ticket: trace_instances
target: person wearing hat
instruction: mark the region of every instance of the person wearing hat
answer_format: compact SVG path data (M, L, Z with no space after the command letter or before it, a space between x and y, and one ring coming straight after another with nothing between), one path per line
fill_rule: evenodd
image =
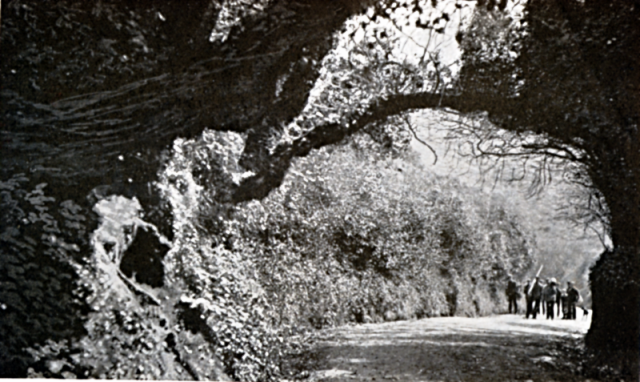
M554 320L554 310L556 303L558 291L556 279L552 277L544 288L542 293L543 295L543 299L546 305L546 318Z
M568 315L568 319L576 320L576 305L579 301L581 297L579 291L574 287L572 282L570 280L567 284L567 295Z

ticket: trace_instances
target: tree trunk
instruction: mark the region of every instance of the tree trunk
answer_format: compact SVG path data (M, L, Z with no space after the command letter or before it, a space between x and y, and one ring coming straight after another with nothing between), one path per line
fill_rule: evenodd
M589 348L601 354L614 354L621 367L636 375L637 381L639 356L638 347L640 339L640 289L638 285L638 265L635 259L639 256L636 249L618 247L611 251L605 251L595 265L591 268L590 278L593 314L592 323L586 338L586 343Z
M618 160L601 162L600 168L592 179L604 196L608 206L612 241L614 245L613 249L604 252L591 270L590 278L593 306L592 325L586 337L586 346L601 354L616 354L612 360L624 369L635 375L635 380L638 380L638 370L640 335L640 197L637 186L640 175L639 150L633 150L633 145L625 145L623 141L618 150L610 150L608 155L615 153Z

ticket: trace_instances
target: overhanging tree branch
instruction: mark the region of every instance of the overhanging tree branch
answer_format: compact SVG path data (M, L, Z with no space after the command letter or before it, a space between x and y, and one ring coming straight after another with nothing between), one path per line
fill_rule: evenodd
M270 190L280 185L292 158L296 157L305 156L313 149L317 149L327 145L338 143L348 136L354 134L373 122L380 121L407 111L422 109L452 109L464 114L481 111L506 113L513 105L502 100L493 100L489 97L476 98L472 97L465 97L456 94L450 95L440 92L421 92L412 94L397 94L373 103L363 112L349 116L347 124L334 123L318 126L305 135L288 144L278 146L269 157L261 162L267 164L258 169L247 169L253 171L257 174L247 179L235 190L232 200L238 202L261 198L267 195Z

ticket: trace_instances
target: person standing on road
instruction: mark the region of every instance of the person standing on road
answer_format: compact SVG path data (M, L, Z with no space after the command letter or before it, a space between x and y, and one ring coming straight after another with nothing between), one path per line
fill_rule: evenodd
M543 290L543 299L546 305L546 318L554 320L554 311L556 303L558 290L556 285L557 283L555 278L551 278L548 283Z
M508 310L509 314L517 314L518 310L517 301L518 294L517 285L511 276L509 276L506 290L506 294L508 301Z
M562 312L561 301L562 296L562 292L560 288L561 283L558 283L556 289L557 291L556 296L557 312L556 316L559 318L561 317L560 314Z
M567 295L566 290L561 290L561 295L560 299L562 308L562 319L564 320L568 319L569 315L568 314L568 308Z
M543 279L539 282L541 283L542 291L541 302L542 316L546 317L546 310L547 304L545 296L546 289L549 284L549 279Z
M532 309L533 319L536 319L537 315L540 311L540 304L542 296L542 288L539 277L536 277L534 281L533 285L531 289L531 297L533 301L533 305Z
M531 287L531 281L527 280L523 290L525 296L526 308L526 313L525 318L526 316L527 320L532 313L532 308Z
M567 284L567 295L568 315L568 319L576 320L576 305L580 299L580 294L578 290L574 287L572 282L568 281Z

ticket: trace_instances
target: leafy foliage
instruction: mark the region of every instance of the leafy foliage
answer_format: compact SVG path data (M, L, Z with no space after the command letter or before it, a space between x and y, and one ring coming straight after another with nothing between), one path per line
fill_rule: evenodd
M224 364L226 373L234 379L250 381L273 380L286 371L281 368L285 356L292 350L283 338L287 329L274 325L272 305L268 300L262 286L258 281L257 270L252 260L253 254L247 251L230 251L220 234L226 217L233 208L219 201L225 199L225 191L244 176L239 170L238 162L243 142L238 135L230 134L207 134L201 140L189 141L180 140L175 143L173 153L161 175L159 186L174 214L174 246L165 259L167 275L176 285L184 285L181 300L188 313L182 316L189 329L201 334L215 350L215 354ZM202 185L212 185L207 193Z
M27 349L53 341L67 341L85 332L82 324L83 316L89 312L85 299L89 291L79 280L81 254L88 246L81 239L88 228L85 224L85 211L71 200L59 201L47 194L47 183L37 184L33 189L29 189L28 180L24 175L18 174L0 184L2 222L0 226L0 369L5 376L21 376L26 368L37 361Z
M383 149L379 155L369 151L376 143L340 146L322 150L296 163L283 185L263 201L234 206L226 204L228 190L248 175L238 164L243 147L241 136L207 131L200 140L178 140L157 184L174 214L172 247L163 260L165 282L147 286L136 276L123 273L122 263L127 251L144 231L164 241L159 232L142 218L138 200L110 196L94 206L102 221L94 232L92 261L78 270L90 293L92 311L84 325L87 334L74 342L52 341L31 351L33 356L46 363L48 372L64 370L81 376L119 378L211 378L223 372L235 379L251 381L275 379L298 372L289 360L304 349L310 329L347 323L403 319L445 315L481 315L503 310L504 298L499 289L507 273L525 273L532 258L532 244L509 213L499 206L463 202L458 194L469 192L452 181L431 176L408 158L396 159Z
M278 325L309 325L317 327L371 319L410 318L453 314L474 315L499 311L502 295L497 289L507 273L524 273L531 262L533 242L523 234L514 217L499 206L467 205L455 194L469 192L445 179L429 178L428 173L404 160L395 160L381 155L373 163L364 158L375 154L346 146L321 150L307 158L297 161L282 186L261 202L252 202L226 210L211 197L204 197L210 205L199 221L222 220L216 228L222 237L218 245L227 249L219 255L240 254L253 265L235 260L244 269L253 269L272 311L274 323ZM214 140L209 135L218 136L213 131L204 135L203 142ZM207 151L211 161L217 157L214 151ZM193 143L181 147L193 149ZM211 187L202 190L204 196Z
M148 378L196 379L224 377L222 365L214 353L211 346L198 331L191 333L181 314L186 309L181 302L182 297L180 286L170 282L162 285L144 285L133 275L127 276L122 269L122 261L136 242L153 240L166 241L152 225L142 220L140 202L119 196L101 199L93 208L100 218L100 223L91 235L90 256L79 263L74 263L76 290L84 291L83 295L74 295L76 304L85 303L85 316L78 316L76 307L67 308L78 322L80 330L63 336L46 333L43 340L33 341L26 350L31 359L25 365L30 366L29 375L36 377L73 377L141 379ZM22 312L33 320L40 318L32 312L28 310ZM17 376L25 372L17 369ZM50 317L43 322L53 322ZM51 298L51 303L58 300Z

